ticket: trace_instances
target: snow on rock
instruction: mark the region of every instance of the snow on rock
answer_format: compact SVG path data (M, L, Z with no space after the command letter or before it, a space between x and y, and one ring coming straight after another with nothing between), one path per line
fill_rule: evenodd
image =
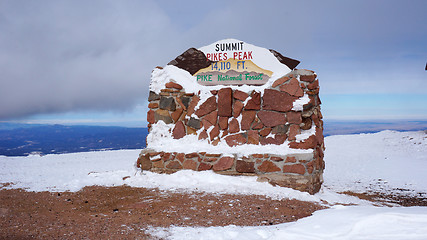
M296 135L296 140L297 142L301 142L309 138L310 136L315 135L316 131L316 126L314 123L311 128L307 130L302 130L300 134Z
M293 106L292 110L295 111L303 111L303 107L304 105L309 103L310 99L308 95L308 94L305 93L304 96L303 96L299 98L293 102Z
M207 141L199 140L197 135L187 135L179 139L172 139L171 132L174 126L173 124L166 124L162 121L153 124L152 130L147 137L147 145L155 151L190 153L197 152L222 153L229 154L237 154L240 156L248 156L252 154L266 153L282 155L285 154L290 154L305 153L309 154L313 152L313 149L294 149L289 147L289 141L285 141L283 144L279 145L267 144L269 145L240 145L231 147L225 142L219 142L217 146L208 143ZM313 130L307 130L302 133L300 139L308 138L307 134L312 134Z

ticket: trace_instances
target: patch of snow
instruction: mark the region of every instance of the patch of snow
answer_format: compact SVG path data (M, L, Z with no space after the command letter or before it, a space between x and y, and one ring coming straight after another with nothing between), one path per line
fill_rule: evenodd
M427 183L424 171L427 169L427 135L424 131L411 132L383 131L381 132L372 134L342 135L329 136L325 138L325 143L326 149L324 158L326 165L324 175L325 185L337 191L347 191L364 192L368 190L383 191L393 191L397 189L408 189L417 192L427 192Z
M123 183L122 177L129 176L134 176L137 172L134 166L139 154L140 150L117 150L115 151L106 151L88 152L64 154L50 154L42 156L35 155L31 155L24 157L10 157L0 156L0 183L14 183L7 188L22 188L31 191L77 191L86 186L97 185L111 186L122 185ZM103 173L112 176L101 181L93 176Z
M207 140L199 140L197 135L187 135L180 139L173 139L171 133L174 126L173 124L165 124L162 120L152 125L152 130L147 137L147 146L155 151L178 152L188 153L197 152L220 153L236 154L239 156L247 156L253 154L265 153L276 154L309 153L313 153L312 149L305 150L303 149L293 149L288 147L289 141L285 141L283 144L279 145L270 144L266 145L241 145L230 147L225 141L219 142L217 146L210 145Z
M255 177L241 176L237 177L218 175L211 171L198 172L183 170L171 175L137 171L134 166L140 150L105 151L65 154L52 154L43 156L33 155L25 157L10 157L0 156L0 188L22 188L28 191L77 191L84 187L93 185L110 186L128 185L135 187L157 188L162 190L188 192L203 192L219 194L254 194L266 196L275 199L284 199L288 198L321 203L327 202L332 208L315 212L312 216L294 222L268 226L246 227L229 226L223 227L197 228L188 227L152 228L148 233L168 239L324 239L427 239L427 207L374 207L368 202L350 196L336 193L342 191L358 191L406 188L418 192L427 192L427 183L424 172L427 167L427 134L423 132L406 132L385 131L373 134L330 136L325 138L326 147L325 156L326 166L324 176L325 182L320 192L312 195L287 188L274 187L266 183L257 182ZM356 206L343 206L335 204L356 204ZM180 145L183 149L189 145ZM167 131L161 134L171 134Z
M382 208L370 206L336 206L329 209L317 211L312 216L298 220L297 222L280 224L271 226L263 226L243 227L239 226L211 227L185 227L153 228L148 231L151 235L159 237L163 239L178 240L203 239L209 240L220 239L224 240L239 239L253 240L264 239L279 240L283 239L292 240L317 240L326 239L330 240L355 239L366 239L375 240L386 239L391 240L412 239L416 240L427 239L427 207L413 207L405 208L401 207L391 208Z
M314 124L312 124L312 127L310 129L306 130L302 130L300 134L296 135L296 140L297 142L301 142L309 138L310 136L315 135L316 129L316 125Z
M304 96L303 96L299 98L293 102L293 106L292 110L295 111L303 111L303 107L304 105L309 103L310 100L308 94L305 93Z

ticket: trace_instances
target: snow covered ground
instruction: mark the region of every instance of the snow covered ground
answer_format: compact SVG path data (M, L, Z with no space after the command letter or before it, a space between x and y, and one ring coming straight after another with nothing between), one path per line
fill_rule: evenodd
M289 198L317 202L326 202L331 208L315 212L313 216L291 223L258 227L239 227L235 226L200 228L179 227L163 228L153 228L149 230L152 235L172 239L427 239L427 207L374 207L369 202L337 193L348 190L359 192L369 191L402 192L397 189L408 189L407 193L427 193L427 178L425 174L427 167L427 134L423 132L406 132L384 131L373 134L330 136L325 139L326 145L325 159L326 165L324 176L325 182L320 192L314 196L290 189L274 187L266 183L256 182L256 177L234 177L217 175L210 171L204 172L183 171L170 175L136 171L134 165L140 150L124 150L39 156L17 157L8 157L0 156L0 184L7 188L24 188L30 191L77 191L85 186L96 185L110 186L127 185L138 187L157 188L170 191L253 194L265 195L277 199ZM348 203L357 204L353 206L343 206Z

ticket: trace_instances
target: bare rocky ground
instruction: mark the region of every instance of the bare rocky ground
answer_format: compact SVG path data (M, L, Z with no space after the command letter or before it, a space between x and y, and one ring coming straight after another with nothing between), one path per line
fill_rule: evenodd
M364 192L366 193L343 192L341 193L345 194L358 197L358 198L366 200L373 202L378 205L389 206L402 206L406 207L415 206L427 206L427 198L424 196L427 194L423 193L414 194L411 192L407 192L405 195L405 191L399 191L399 190L392 193Z
M324 208L318 204L293 200L273 200L267 197L251 195L206 194L202 193L182 193L142 188L134 188L125 186L115 187L95 187L85 188L78 192L29 192L22 190L0 190L0 239L148 239L152 238L144 231L152 227L185 226L212 226L239 225L250 226L269 225L295 221L311 215L314 211ZM372 201L387 202L388 196L367 195L348 192L348 194ZM404 206L420 205L427 206L427 199L408 199L402 202Z
M0 239L151 239L144 231L151 227L186 226L209 226L242 225L248 226L269 225L293 221L309 216L315 211L324 208L316 204L294 200L274 200L261 196L234 195L193 193L181 193L151 189L122 186L118 187L87 187L78 192L27 192L23 190L0 190Z

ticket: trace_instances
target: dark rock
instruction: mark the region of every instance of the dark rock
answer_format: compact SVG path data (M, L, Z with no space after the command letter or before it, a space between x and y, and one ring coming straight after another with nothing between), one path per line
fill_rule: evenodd
M183 69L187 71L192 75L193 75L199 70L206 67L210 66L212 62L206 58L205 54L201 51L195 48L190 48L176 58L167 64L169 65L173 65L179 68Z
M148 101L158 100L160 99L160 95L155 93L156 92L150 91L149 94Z
M170 115L169 116L169 111L165 110L159 109L157 110L156 110L154 114L155 122L162 121L163 121L167 124L173 123L173 121Z
M189 121L187 122L187 126L188 126L194 129L200 129L202 125L200 120L196 119L192 117L191 117Z
M312 119L309 117L305 118L302 118L302 122L301 129L304 130L309 130L312 126Z
M300 63L300 61L283 56L283 55L276 51L272 49L270 49L270 51L281 63L286 65L287 66L292 70Z
M175 101L173 97L161 97L160 100L159 104L159 108L162 109L171 111L175 111L176 109L176 105Z
M254 162L248 162L240 160L237 160L236 163L236 171L242 173L255 173Z
M189 104L191 100L191 98L186 96L184 96L180 97L180 99L181 101L185 107L185 109L188 109Z
M273 134L286 134L288 130L289 126L290 125L280 124L282 125L275 126L272 131Z

